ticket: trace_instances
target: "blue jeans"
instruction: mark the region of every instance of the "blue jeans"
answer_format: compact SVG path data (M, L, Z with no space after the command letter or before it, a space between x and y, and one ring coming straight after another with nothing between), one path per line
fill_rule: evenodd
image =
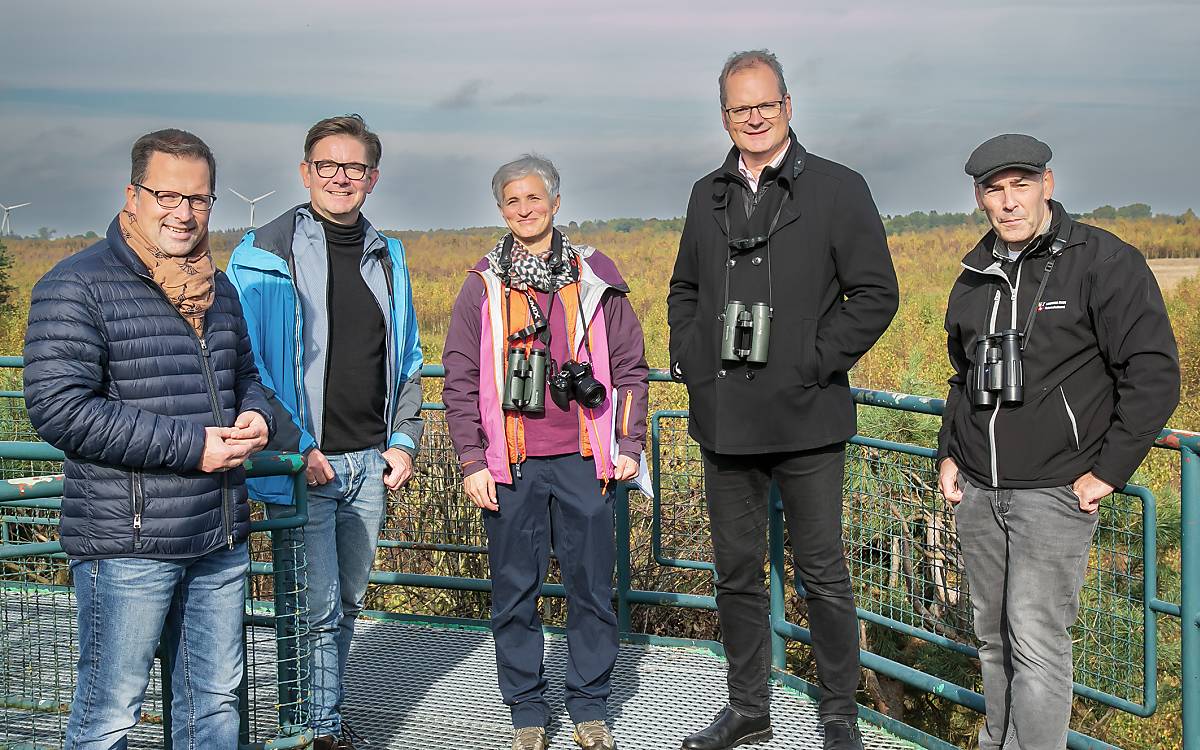
M237 749L239 721L235 691L243 674L243 641L244 583L249 563L246 543L230 548L223 547L199 557L162 561L137 558L116 558L70 562L78 610L79 655L76 689L66 730L65 750L125 750L127 732L138 723L155 653L161 637L171 670L172 706L172 745L178 750L208 749L233 750Z
M318 735L340 734L344 676L357 615L362 609L378 536L386 512L387 490L382 481L387 464L378 450L372 448L350 453L326 455L335 476L329 483L309 488L309 520L302 530L306 560L308 648L311 654L312 689L309 723ZM271 518L291 515L292 507L268 504L267 511Z

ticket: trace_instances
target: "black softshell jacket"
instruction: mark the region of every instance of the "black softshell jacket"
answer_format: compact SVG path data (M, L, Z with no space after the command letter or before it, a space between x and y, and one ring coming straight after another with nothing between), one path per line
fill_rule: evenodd
M1072 220L1059 203L1051 201L1053 215L1048 235L1014 261L1000 262L993 254L995 234L990 231L962 261L963 270L950 293L945 323L949 357L954 368L939 437L938 461L949 456L977 486L1005 488L1051 487L1070 484L1088 471L1117 489L1123 487L1146 455L1179 401L1180 378L1177 348L1159 286L1140 252L1107 231ZM980 334L1012 328L1023 331L1050 257L1053 239L1063 229L1066 243L1051 272L1023 353L1024 399L1020 406L974 407L969 378Z

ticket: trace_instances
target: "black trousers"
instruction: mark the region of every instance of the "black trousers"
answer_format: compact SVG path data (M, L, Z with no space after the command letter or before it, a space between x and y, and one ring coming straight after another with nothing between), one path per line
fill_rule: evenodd
M844 552L841 526L845 444L838 443L821 448L798 452L745 455L718 454L704 449L705 488L717 576L716 596L720 626L729 667L728 684L730 706L748 716L760 716L769 712L770 698L768 683L771 666L769 602L764 570L768 532L768 504L770 481L775 480L780 488L795 568L807 594L809 621L822 696L819 709L822 718L857 716L855 694L860 680L858 626L851 584Z

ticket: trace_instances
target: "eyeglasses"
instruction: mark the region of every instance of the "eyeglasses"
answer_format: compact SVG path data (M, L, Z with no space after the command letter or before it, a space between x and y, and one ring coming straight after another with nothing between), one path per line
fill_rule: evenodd
M194 212L207 212L211 209L216 199L215 195L208 194L190 195L185 195L172 191L159 191L153 190L140 183L134 183L134 186L150 193L154 196L159 206L165 209L173 209L179 207L185 198L189 203L190 207Z
M354 162L350 163L343 163L327 160L309 161L318 176L325 179L334 177L341 168L347 179L356 181L363 179L371 168L366 164Z
M777 117L781 114L783 106L783 100L777 100L773 101L765 102L756 105L733 107L724 110L732 123L743 123L749 120L752 110L757 109L761 117L765 119L773 119Z

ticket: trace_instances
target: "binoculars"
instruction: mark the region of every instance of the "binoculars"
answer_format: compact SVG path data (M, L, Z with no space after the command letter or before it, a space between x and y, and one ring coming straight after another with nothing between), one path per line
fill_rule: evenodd
M603 403L606 393L604 386L593 377L592 365L587 362L581 363L573 360L564 363L561 370L550 378L550 394L555 404L565 411L569 408L569 402L573 399L585 408L596 408Z
M723 317L723 326L721 346L721 360L726 361L744 360L756 364L763 364L767 362L772 311L767 303L754 303L748 306L741 301L729 301L726 305Z
M1021 342L1023 337L1022 333L1014 328L980 336L976 341L975 362L971 379L973 404L977 407L994 406L998 400L1003 405L1019 406L1023 401L1023 368Z
M508 355L502 409L532 413L544 412L545 400L547 357L545 350L532 350L527 353L520 348L510 348Z

